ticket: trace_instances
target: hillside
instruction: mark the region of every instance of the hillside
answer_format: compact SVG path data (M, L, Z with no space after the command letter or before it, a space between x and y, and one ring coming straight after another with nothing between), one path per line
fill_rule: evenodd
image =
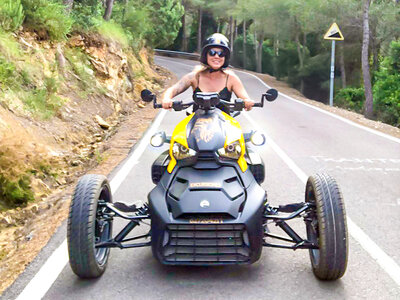
M44 41L35 33L25 31L12 35L12 42L19 55L10 56L13 66L14 80L21 80L22 88L2 88L0 95L0 139L1 143L0 158L0 231L0 293L10 284L47 242L54 231L66 217L72 186L80 175L90 170L106 175L123 158L151 121L156 113L151 107L147 107L140 101L140 92L144 87L157 91L166 78L165 72L152 65L152 54L145 49L135 53L114 41L106 39L98 34L74 34L65 42L60 43ZM24 78L20 79L20 74L24 74Z

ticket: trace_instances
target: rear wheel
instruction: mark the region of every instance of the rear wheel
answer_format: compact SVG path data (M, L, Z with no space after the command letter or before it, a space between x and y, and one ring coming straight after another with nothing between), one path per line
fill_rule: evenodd
M82 278L95 278L101 276L104 272L106 268L110 250L109 248L95 248L95 244L109 240L112 235L112 220L105 220L102 215L101 211L102 207L97 204L103 202L112 202L111 190L107 178L101 175L94 175L90 174L82 177L77 184L71 204L68 221L68 228L67 237L70 265L75 274Z
M306 186L305 201L315 205L315 209L309 212L306 222L307 236L309 241L318 245L320 249L309 249L313 272L315 276L322 280L335 280L343 276L346 270L348 257L348 239L345 209L342 195L336 182L333 178L325 174L318 174L309 177Z

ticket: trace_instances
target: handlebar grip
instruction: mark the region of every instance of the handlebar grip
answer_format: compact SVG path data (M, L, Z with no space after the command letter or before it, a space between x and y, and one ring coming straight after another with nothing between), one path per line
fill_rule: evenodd
M262 106L263 103L254 103L253 107L263 107L263 104Z
M162 108L162 104L153 103L155 104L152 106L156 109L157 108Z

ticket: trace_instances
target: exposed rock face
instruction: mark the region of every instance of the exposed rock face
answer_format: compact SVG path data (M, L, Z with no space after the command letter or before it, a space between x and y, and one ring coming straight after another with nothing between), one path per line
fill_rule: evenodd
M71 168L78 172L85 163L99 153L99 145L113 133L121 117L143 107L140 101L140 92L144 87L154 90L159 87L160 77L151 67L146 49L137 54L124 50L115 42L106 40L100 35L76 34L65 43L51 43L32 33L22 32L16 38L23 53L22 59L15 62L17 69L24 70L27 65L32 86L52 94L62 104L49 119L44 120L36 116L31 110L27 110L23 95L0 91L0 142L3 149L7 147L11 149L8 153L18 153L18 158L10 171L15 173L14 177L18 179L18 173L34 170L41 164L45 171L33 172L39 177L32 181L31 186L38 197L46 196L44 191L65 182L63 170ZM0 153L0 169L2 159L7 160L4 153ZM4 206L0 196L0 209ZM52 85L48 78L54 81ZM57 174L56 180L52 174Z

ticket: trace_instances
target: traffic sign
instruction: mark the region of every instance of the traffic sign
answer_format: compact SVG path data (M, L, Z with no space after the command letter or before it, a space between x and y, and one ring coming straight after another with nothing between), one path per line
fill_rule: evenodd
M337 24L335 23L334 22L324 36L324 39L331 40L344 40L344 38Z

